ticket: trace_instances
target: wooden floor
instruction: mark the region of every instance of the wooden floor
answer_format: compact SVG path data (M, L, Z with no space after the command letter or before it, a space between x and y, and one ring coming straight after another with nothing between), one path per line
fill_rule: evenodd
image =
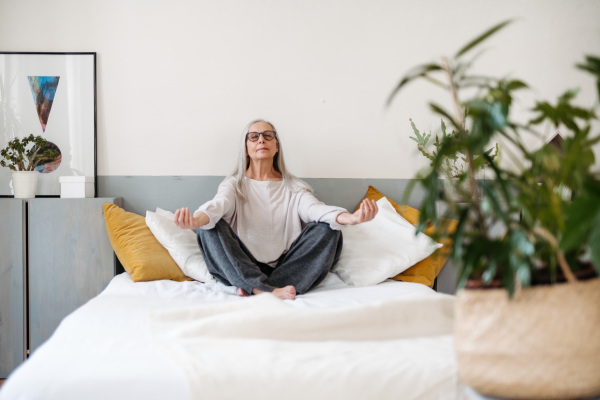
M5 381L5 379L0 379L0 388L2 386Z

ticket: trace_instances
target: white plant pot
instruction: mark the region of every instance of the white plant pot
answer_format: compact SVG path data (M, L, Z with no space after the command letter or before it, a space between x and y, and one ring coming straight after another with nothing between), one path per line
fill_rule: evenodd
M14 198L35 198L36 189L39 172L37 171L12 171L12 181L14 193Z

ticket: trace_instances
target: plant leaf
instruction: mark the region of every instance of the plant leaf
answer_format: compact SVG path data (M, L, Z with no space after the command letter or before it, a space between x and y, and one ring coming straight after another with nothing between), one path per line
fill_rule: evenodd
M433 63L418 66L404 76L388 97L385 105L389 107L394 98L397 94L405 85L414 80L421 77L424 77L431 72L444 70L441 65Z
M506 223L510 222L509 221L509 217L506 213L502 208L501 204L500 204L496 195L491 188L489 184L485 181L481 182L481 186L488 197L487 197L490 201L493 209L494 209L496 214Z
M596 80L597 92L600 99L600 58L588 55L586 58L586 63L582 64L576 64L577 68L591 73L596 76Z
M598 214L595 219L595 223L594 223L592 232L591 232L589 240L590 252L593 266L594 265L598 275L600 275L600 214Z
M528 85L524 82L520 80L516 79L514 80L510 80L507 85L507 89L510 91L528 88Z
M517 279L521 282L524 287L528 287L531 286L531 271L528 265L526 264L521 264L518 268L516 273Z
M572 203L568 204L565 214L566 223L564 232L560 242L560 248L566 252L575 248L583 242L595 223L595 219L600 213L600 207L599 200L591 196L578 196Z
M457 123L451 115L444 109L440 106L434 103L429 103L431 110L443 116L443 117L448 119L456 129L459 129Z
M507 20L500 23L489 29L479 36L474 39L458 51L455 56L457 58L466 53L470 50L475 47L482 42L512 22L512 20Z

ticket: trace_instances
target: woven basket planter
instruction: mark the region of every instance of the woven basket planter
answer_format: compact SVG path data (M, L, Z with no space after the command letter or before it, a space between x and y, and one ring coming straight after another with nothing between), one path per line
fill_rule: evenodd
M600 395L600 278L585 281L533 287L519 292L510 300L505 289L461 290L457 295L455 314L455 342L459 379L480 394L496 397L514 399L564 399L587 398Z

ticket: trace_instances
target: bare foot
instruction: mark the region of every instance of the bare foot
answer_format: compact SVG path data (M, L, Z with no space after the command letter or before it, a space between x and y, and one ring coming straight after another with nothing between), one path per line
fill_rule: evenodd
M294 300L296 296L296 290L294 286L290 285L289 285L282 288L278 288L273 290L272 294L273 294L277 297L283 300Z
M280 299L285 300L294 300L296 296L296 290L294 286L289 285L282 288L278 288L274 289L271 293ZM254 288L252 291L253 295L257 295L265 292L264 291ZM237 292L239 293L240 288Z
M250 294L243 290L244 289L238 288L237 291L237 296L244 297L250 296Z

